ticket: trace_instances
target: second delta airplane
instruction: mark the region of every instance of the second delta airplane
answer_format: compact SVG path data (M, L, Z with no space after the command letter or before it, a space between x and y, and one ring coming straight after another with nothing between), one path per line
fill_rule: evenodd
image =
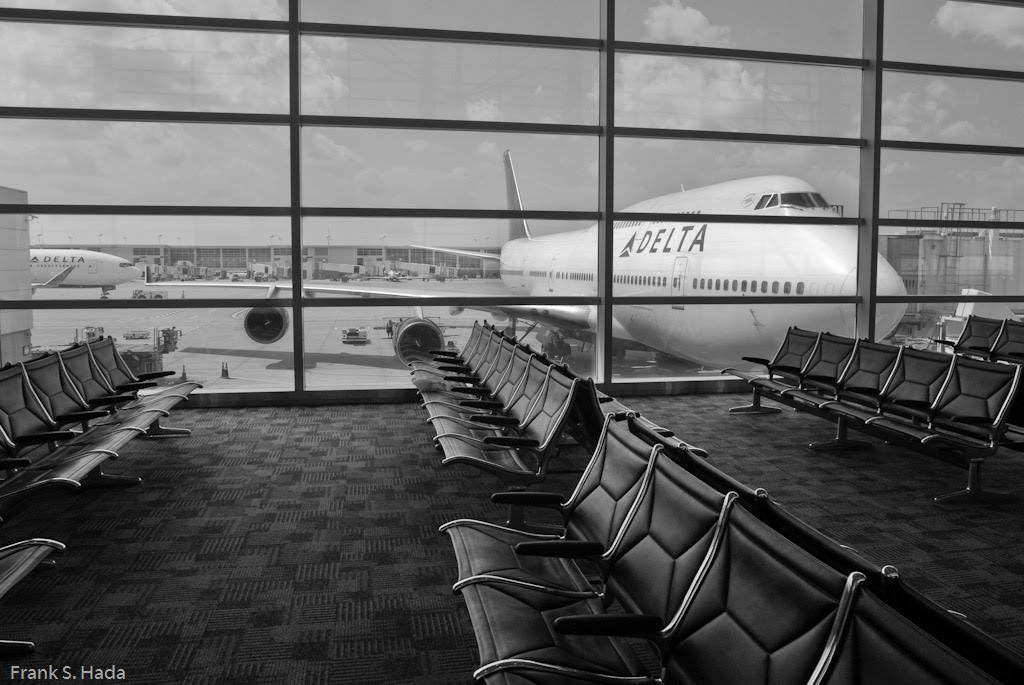
M30 248L30 276L33 290L40 288L78 288L97 287L101 289L101 297L106 297L108 292L120 284L136 280L143 276L143 271L127 260L110 254L79 249Z
M849 336L857 335L853 305L810 303L758 303L759 298L775 296L855 296L857 291L858 226L829 224L836 216L821 194L801 179L784 176L764 176L721 183L649 199L623 210L694 216L686 221L616 222L614 233L614 288L616 296L688 296L744 298L741 304L626 304L614 306L612 335L620 348L637 345L691 361L713 370L737 364L743 356L771 357L790 326ZM596 295L597 226L534 238L525 220L511 220L510 240L503 244L500 255L433 247L425 249L499 262L501 280L511 294L532 298ZM538 336L550 356L560 357L568 353L567 339L593 340L598 319L597 305L476 305L469 298L464 307L452 307L453 315L465 309L488 311L500 319L535 321L543 329ZM404 362L445 345L440 327L419 313L402 321L392 336L396 354ZM273 343L282 338L289 324L285 308L259 306L246 313L244 331L256 342ZM789 224L700 223L700 213L819 217L823 225ZM303 292L418 297L460 297L464 292L407 292L351 286L323 286L303 285ZM906 296L903 280L879 254L876 292L883 296ZM876 329L882 338L894 331L906 311L903 303L882 303L876 309ZM509 152L504 157L509 208L522 211L522 204ZM289 285L269 285L268 299Z

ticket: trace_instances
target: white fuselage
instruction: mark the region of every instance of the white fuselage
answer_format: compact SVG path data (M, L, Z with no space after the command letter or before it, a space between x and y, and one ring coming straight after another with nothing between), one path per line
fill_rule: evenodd
M31 268L31 280L34 286L41 286L69 267L75 267L57 287L98 287L108 289L120 284L142 278L143 272L128 261L114 255L87 250L71 249L30 248Z
M773 194L791 198L815 192L805 182L787 177L762 177L701 188L642 202L623 211L693 214L692 220L656 222L616 222L613 245L613 276L615 296L669 296L730 297L745 300L739 304L616 305L613 312L613 336L712 367L737 364L743 356L771 357L790 326L856 337L855 304L759 303L759 299L774 296L856 296L857 288L858 227L828 223L837 215L823 206L790 206L753 208ZM501 257L501 279L514 292L532 296L595 296L597 226L537 239L514 239L503 246ZM821 217L823 225L716 223L699 221L699 213L734 214L765 214ZM878 257L877 293L881 295L905 295L904 283L882 256ZM906 309L904 304L881 304L877 307L876 334L885 336L897 327ZM586 326L595 331L596 320Z

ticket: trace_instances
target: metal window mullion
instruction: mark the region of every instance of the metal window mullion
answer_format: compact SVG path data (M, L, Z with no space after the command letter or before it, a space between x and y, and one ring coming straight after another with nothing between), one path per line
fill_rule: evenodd
M289 0L288 36L289 68L289 121L290 207L291 278L292 288L291 297L293 354L294 391L301 392L305 390L305 372L304 314L302 292L302 201L301 167L302 163L301 150L301 69L300 0Z
M121 28L147 28L181 30L204 30L213 31L285 34L288 30L288 22L270 19L239 19L227 17L212 17L103 12L10 8L0 8L0 22L48 23L52 24L94 26Z
M812 54L704 46L668 44L633 41L616 41L613 49L626 53L716 59L765 62L788 64L798 64L827 67L854 68L864 68L865 59Z
M878 230L882 109L882 71L884 15L884 0L863 0L863 56L865 63L862 73L861 102L861 137L866 141L860 152L859 187L859 216L865 222L858 234L857 274L857 293L861 301L857 308L857 336L874 340L877 281Z
M663 138L685 140L707 140L723 142L748 142L797 145L810 145L844 147L863 147L863 139L834 136L823 136L792 134L780 134L749 132L639 127L615 127L614 134L618 136L636 138Z
M128 216L132 215L143 216L231 216L254 217L277 217L288 216L291 211L290 207L213 206L169 205L117 205L95 204L31 204L0 204L0 212L7 214L16 213L66 215L109 215Z
M395 40L407 40L452 43L469 43L498 46L503 45L522 47L583 50L595 50L601 47L600 39L550 36L534 34L526 34L410 27L345 24L318 22L300 22L300 30L303 35L323 37L344 37Z
M596 136L601 133L600 127L586 124L553 124L534 122L495 121L455 119L331 115L303 115L300 120L304 126L310 126L344 128L383 128L428 130L513 133Z
M599 61L599 122L603 133L599 140L598 178L600 219L597 232L597 292L600 299L597 320L597 336L594 356L598 381L608 387L612 387L613 333L612 321L614 317L613 300L614 293L613 276L614 213L615 77L615 0L600 0L600 35L602 46Z
M891 61L886 60L882 62L882 69L888 73L904 73L934 76L945 76L957 78L971 78L991 80L1024 81L1024 71L948 65L939 65L922 63Z
M713 223L737 223L823 226L836 225L863 225L863 219L859 217L825 217L819 216L803 217L780 215L738 214L705 214L699 213L679 214L648 212L614 212L613 219L617 221Z

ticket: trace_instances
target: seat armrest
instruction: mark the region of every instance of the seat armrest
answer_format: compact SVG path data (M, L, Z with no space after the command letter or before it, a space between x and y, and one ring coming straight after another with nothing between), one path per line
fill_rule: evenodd
M955 422L970 425L984 425L993 423L995 419L987 417L971 416L961 417L955 416L951 418Z
M0 459L0 470L26 467L31 465L31 460L23 458L8 458L6 459Z
M593 541L577 540L545 540L541 541L531 541L521 542L515 545L516 554L527 556L540 556L574 558L585 557L590 558L599 556L604 553L605 549L601 543Z
M541 506L556 506L562 504L564 498L562 493L534 491L504 491L491 494L491 501L496 504L524 505Z
M67 430L60 430L56 431L46 431L17 437L12 441L17 445L32 445L71 439L76 437L77 433Z
M118 392L133 392L145 388L156 387L158 383L150 381L146 382L139 381L141 382L135 382L119 385L114 388Z
M110 395L93 399L88 401L89 406L101 406L122 403L132 401L136 399L133 395L123 394L117 395Z
M462 400L457 404L461 407L480 409L500 409L504 406L501 402L493 400Z
M518 426L519 420L514 417L509 416L487 415L474 415L469 418L470 422L501 426Z
M141 381L146 381L158 378L166 377L175 375L177 373L172 370L164 370L138 374L135 376Z
M89 411L82 411L69 413L60 415L54 418L61 423L71 423L86 422L90 420L109 416L110 412L107 410L93 410Z
M556 619L553 624L556 631L563 634L596 635L636 636L652 635L660 631L664 627L662 619L658 616L642 614L608 614L600 615L563 616Z
M459 353L451 350L428 350L429 354L436 355L443 357L452 358L457 358L460 356Z
M468 373L472 371L471 367L464 365L459 365L450 364L446 365L441 365L435 368L439 371L457 373Z
M537 447L541 444L537 440L530 438L511 436L488 436L483 439L483 443L491 445L509 447Z
M752 357L745 356L741 359L745 361L765 366L766 367L769 365L770 361L764 358Z
M491 391L483 387L474 386L470 387L454 387L449 389L450 392L462 393L463 394L479 396L490 395Z
M603 403L612 402L616 399L612 397L607 395L603 395L598 398L599 403Z
M476 377L472 376L458 375L453 376L444 376L443 380L447 381L456 382L470 383L475 385L481 381Z
M887 401L894 405L914 409L925 410L931 408L931 403L919 400L907 400L891 399Z

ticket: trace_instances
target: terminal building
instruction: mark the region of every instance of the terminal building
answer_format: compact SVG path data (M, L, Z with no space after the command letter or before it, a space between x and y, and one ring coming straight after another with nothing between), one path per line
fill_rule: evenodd
M1024 683L1024 403L1017 335L1024 339L1024 69L1024 6L1007 0L585 0L156 2L15 0L0 3L0 206L0 669L9 680L105 680L154 683L575 683L816 682ZM537 561L526 547L479 548L467 519L515 541L610 530L596 564L600 585L575 561ZM525 515L516 504L525 488L600 499ZM617 635L562 636L597 625L654 639L661 651ZM632 494L680 506L644 519ZM707 551L678 538L707 518ZM662 581L697 570L701 576L666 590ZM596 622L554 619L579 611L600 614ZM861 370L863 350L891 365ZM500 556L510 568L481 568Z

